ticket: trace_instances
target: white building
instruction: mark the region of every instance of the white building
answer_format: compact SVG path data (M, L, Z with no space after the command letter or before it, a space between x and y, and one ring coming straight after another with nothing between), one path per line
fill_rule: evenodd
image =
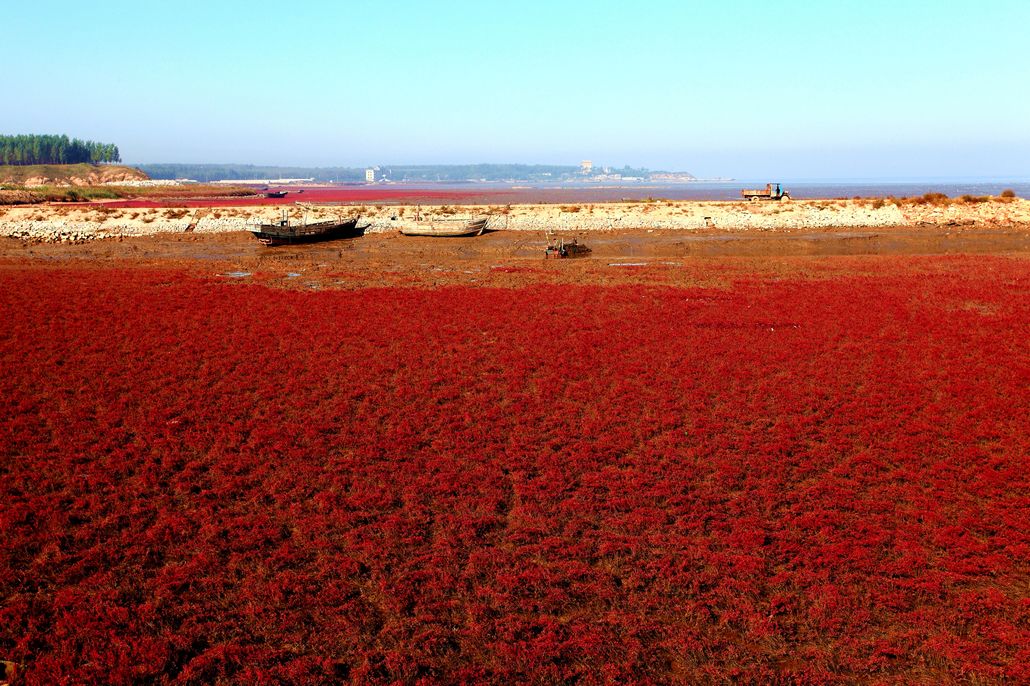
M367 168L365 172L365 178L366 182L370 182L370 183L375 181L376 169L374 168Z
M588 160L582 161L580 166L581 168L581 174L588 175L592 173L593 166L592 161Z

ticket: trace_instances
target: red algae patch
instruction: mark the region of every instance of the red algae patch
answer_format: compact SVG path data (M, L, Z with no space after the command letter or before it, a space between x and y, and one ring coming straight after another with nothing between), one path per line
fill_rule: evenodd
M522 287L293 291L164 269L5 269L0 272L0 402L0 465L5 490L0 515L0 654L26 683L92 682L487 683L815 683L1024 682L1030 678L1030 456L1030 274L1023 260L901 258L870 274L827 273L823 278L735 273L726 288L528 284Z

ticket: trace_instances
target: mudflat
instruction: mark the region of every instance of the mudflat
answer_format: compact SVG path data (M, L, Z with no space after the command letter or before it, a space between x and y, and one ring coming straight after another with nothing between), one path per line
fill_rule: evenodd
M640 229L568 232L593 250L587 257L562 260L544 260L547 239L543 232L497 230L469 238L432 238L403 236L397 232L385 232L309 245L264 247L245 231L222 233L174 233L69 243L39 243L0 237L0 268L42 267L164 268L293 288L345 288L400 285L517 285L537 281L571 283L614 283L642 281L675 285L716 278L727 268L792 273L816 272L841 262L815 259L836 256L860 259L904 255L1001 254L1023 259L1030 258L1030 229L1024 226L939 228L913 226L887 229L880 227L799 230L788 232L695 231Z

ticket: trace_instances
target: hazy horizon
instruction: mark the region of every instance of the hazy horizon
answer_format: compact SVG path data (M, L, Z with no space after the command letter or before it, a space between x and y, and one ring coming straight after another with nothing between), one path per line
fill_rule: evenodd
M21 94L17 107L6 112L0 133L55 133L116 143L127 163L209 163L315 167L408 164L467 164L490 159L504 163L573 165L586 158L599 165L686 171L700 177L807 179L1030 178L1030 103L1024 70L1030 54L1022 29L1030 19L1030 3L1014 1L947 7L914 0L834 4L742 2L691 7L672 2L561 4L527 2L515 7L466 2L344 5L318 1L284 9L280 3L106 3L103 8L65 0L53 4L45 19L47 50L40 50L39 11L20 3L4 8L11 55L32 56L31 68L8 70L8 90Z
M770 178L775 178L782 182L820 184L860 183L899 184L925 182L930 183L934 182L955 184L1005 182L1030 183L1030 175L934 175L930 174L906 176L795 176L773 175L712 176L708 177L698 175L695 183L718 183L750 181L766 182ZM412 167L421 166L432 167L494 165L559 166L576 167L576 162L561 162L550 164L531 162L487 161L457 162L446 164L429 163L411 164L402 162L394 163L377 163L366 165L327 164L323 165L291 165L217 161L213 162L170 162L163 160L123 162L123 165L144 167L169 164L250 167L271 167L313 169L366 169L372 166L389 167ZM631 164L632 168L642 168L652 172L683 172L692 173L690 169L660 169ZM655 182L645 180L641 182L652 186ZM613 171L621 171L613 166Z

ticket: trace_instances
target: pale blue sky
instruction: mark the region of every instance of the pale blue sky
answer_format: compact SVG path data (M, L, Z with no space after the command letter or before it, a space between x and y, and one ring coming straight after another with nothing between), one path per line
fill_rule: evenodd
M953 3L927 0L806 2L520 1L191 2L97 2L0 0L3 29L3 133L60 133L118 143L127 162L230 162L312 165L491 162L632 164L741 178L1030 176L1030 0Z

